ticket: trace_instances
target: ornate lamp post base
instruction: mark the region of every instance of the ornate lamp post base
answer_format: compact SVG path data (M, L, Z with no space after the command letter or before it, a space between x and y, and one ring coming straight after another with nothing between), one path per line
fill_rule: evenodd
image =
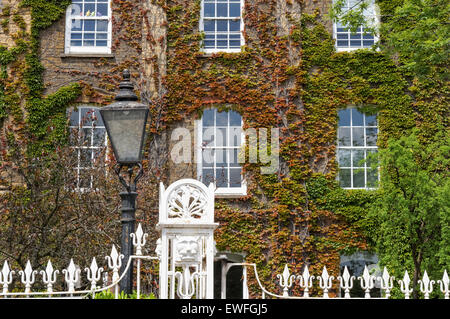
M127 170L129 182L126 181L121 174L120 174L124 165L120 164L116 171L116 173L119 177L121 183L125 188L127 190L119 194L122 200L121 213L122 232L121 237L121 252L124 256L124 258L120 272L123 273L126 268L130 256L133 255L133 248L132 239L130 235L135 232L135 220L136 200L137 196L136 187L137 181L143 176L143 169L141 164L139 163L133 165L129 165ZM133 282L133 268L131 264L120 282L120 290L127 294L132 294ZM132 177L134 166L138 166L139 170L133 181Z

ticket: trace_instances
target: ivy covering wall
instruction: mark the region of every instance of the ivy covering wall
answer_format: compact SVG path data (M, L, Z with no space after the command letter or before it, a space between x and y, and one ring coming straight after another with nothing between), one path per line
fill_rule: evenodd
M151 114L163 114L150 127L150 139L161 134L173 125L183 123L184 119L200 118L203 110L210 107L230 108L242 114L244 127L267 128L276 127L280 129L280 169L276 174L262 175L259 164L245 164L244 169L248 187L247 196L237 199L217 199L216 204L216 220L220 225L215 236L217 249L246 253L246 261L255 263L267 288L272 289L276 273L281 273L285 263L290 263L292 272L299 273L307 263L312 273L320 273L324 265L333 276L339 273L339 254L372 249L372 236L376 229L375 221L366 218L367 211L377 195L376 191L340 189L336 181L337 169L336 154L337 111L350 105L362 107L365 112L378 113L379 133L377 146L385 148L388 138L401 136L414 127L420 127L423 141L448 125L442 93L443 84L431 79L425 83L419 83L399 69L396 61L381 52L370 50L336 53L332 36L325 24L327 17L320 9L306 14L306 1L246 0L244 9L245 43L241 53L220 53L208 56L200 52L201 34L198 30L200 14L200 0L191 1L179 0L167 1L155 0L150 3L163 9L167 20L161 27L167 29L166 38L150 39L150 49L166 42L166 69L163 73L156 58L147 61L153 66L155 86L163 88L155 99L149 99ZM74 83L48 96L43 96L43 68L39 58L39 32L63 17L69 1L24 0L21 5L31 9L31 34L24 31L16 37L16 47L0 49L1 76L0 99L0 120L7 142L22 141L30 156L50 151L54 141L64 139L67 125L66 110L81 94L91 94L98 102L98 94L89 90L89 83ZM144 35L139 23L129 23L123 36L115 41L133 40L133 46L140 46L137 39L150 37L150 32ZM129 13L130 2L122 0L113 0L114 13L120 15L120 23L133 18ZM379 1L382 14L387 15L402 1ZM4 8L2 18L9 23L20 23L20 17ZM251 291L258 292L255 278L249 282ZM107 83L112 77L105 73L102 77ZM139 72L137 65L129 63L134 72ZM146 14L140 11L139 18Z

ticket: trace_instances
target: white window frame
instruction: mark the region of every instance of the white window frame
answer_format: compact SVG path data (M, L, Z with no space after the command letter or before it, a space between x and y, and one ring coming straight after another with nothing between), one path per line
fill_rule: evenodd
M202 162L203 150L205 147L203 144L203 129L202 118L195 121L196 131L196 143L195 141L196 149L197 177L198 180L202 180L203 171ZM242 165L241 168L241 187L216 187L215 192L215 196L219 198L235 198L245 196L247 195L247 184L245 179L242 173ZM245 135L242 129L243 124L241 121L241 147L236 149L240 150L245 142ZM232 146L220 147L213 146L207 148L212 149L220 148L224 149L232 149L237 147ZM227 164L229 161L229 152L226 152ZM213 168L215 175L216 163L215 158ZM228 122L227 129L227 136L229 136L228 132L229 132L228 128L230 127ZM214 123L214 129L214 133L216 127ZM214 152L214 157L216 156Z
M245 44L245 40L243 35L244 27L243 15L244 5L244 0L240 0L240 32L239 30L240 38L240 48L231 48L221 49L217 48L211 49L204 48L203 40L201 46L201 50L203 53L210 54L221 52L230 53L238 53L242 51L242 48ZM223 17L204 17L204 0L201 0L201 4L200 17L199 26L200 32L204 32L204 20L232 20L235 18ZM229 2L226 0L216 0L224 3ZM230 31L225 32L229 34ZM217 34L217 31L214 32ZM220 33L226 33L222 32Z
M353 150L364 150L364 159L367 160L367 151L369 150L378 151L378 145L373 146L367 145L366 128L377 128L377 140L378 138L379 131L378 124L378 114L376 115L377 119L377 126L372 126L366 125L365 119L366 115L362 111L363 117L363 126L353 125L352 118L352 109L357 109L354 107L349 107L346 109L350 110L350 126L338 126L337 132L336 153L336 159L338 163L338 170L337 179L340 184L340 180L339 173L340 169L350 169L350 187L340 187L344 189L367 189L365 190L375 189L375 187L368 187L367 179L368 169L371 169L367 165L366 160L364 163L364 167L354 167L353 162ZM339 141L340 137L339 132L339 128L350 128L350 146L339 146ZM362 128L364 133L364 146L353 146L353 128ZM362 168L364 171L364 187L354 187L353 182L354 170L361 170ZM339 156L339 150L350 150L350 166L341 166ZM378 166L377 175L377 179L379 183L380 180L380 175L379 168Z
M361 49L369 49L372 47L364 47L363 44L363 40L361 37L361 46L354 47L350 46L350 38L351 32L349 29L347 32L349 36L349 46L347 47L338 46L337 41L338 41L337 36L338 32L337 31L337 24L335 21L333 24L333 37L335 40L335 48L337 52L348 52ZM376 4L375 5L375 0L372 0L372 4L368 7L368 11L372 12L372 14L368 14L364 16L368 17L376 19L375 20L375 26L377 30L381 22L380 21L379 14L377 14L378 8ZM373 33L374 40L374 44L375 44L379 41L379 37L377 33L375 33L374 35ZM351 0L347 0L347 5L348 3ZM364 33L362 33L363 37Z
M94 127L92 124L89 126L81 126L82 114L81 110L84 109L96 110L100 110L100 107L89 105L82 105L72 108L68 111L69 119L72 115L72 113L76 108L78 112L78 126L74 126L69 124L69 131L74 129L78 130L78 137L80 140L82 132L84 128L91 129L91 140L89 146L80 146L78 145L74 146L70 145L71 148L77 151L77 166L72 169L76 172L77 183L76 190L82 192L93 189L93 176L90 177L89 187L80 187L80 170L86 170L92 167L92 161L93 163L94 157L94 150L101 150L103 147L105 150L105 159L107 158L108 152L108 146L107 148L108 139L105 126L103 125L96 125L95 129L105 129L105 136L103 144L96 146L94 144L94 135L93 133ZM91 164L91 167L81 166L81 149L86 149L92 151L90 160ZM71 134L71 132L68 133Z
M71 15L72 9L72 5L69 6L66 11L65 37L65 54L104 54L111 54L112 38L112 17L111 0L107 0L108 8L108 13L107 18L108 22L107 39L107 46L103 47L89 46L71 46L71 39L72 19L79 20L107 20L103 15L102 18L98 17L74 16Z

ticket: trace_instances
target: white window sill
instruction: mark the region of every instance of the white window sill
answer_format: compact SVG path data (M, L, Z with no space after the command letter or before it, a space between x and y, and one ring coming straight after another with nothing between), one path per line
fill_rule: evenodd
M238 49L202 49L201 52L205 54L225 53L240 53L243 51L240 48Z
M349 190L365 190L370 191L379 189L375 187L370 188L366 187L368 188L363 187L359 188L345 187L341 187L342 189Z
M247 195L247 192L245 187L241 187L239 188L217 188L215 191L215 197L218 198L239 198Z
M69 55L111 55L111 48L107 47L75 47L71 46L71 48L67 47L64 53L64 54Z
M108 53L65 53L60 55L61 58L114 58L115 56L114 54Z
M356 47L344 48L340 47L342 48L336 48L336 51L339 52L349 52L358 50L362 49L366 49L370 50L372 48L368 47Z

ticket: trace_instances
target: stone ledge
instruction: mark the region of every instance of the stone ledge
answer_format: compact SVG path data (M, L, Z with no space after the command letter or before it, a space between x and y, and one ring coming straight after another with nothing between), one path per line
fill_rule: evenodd
M61 53L60 58L114 58L115 56L115 54L62 54Z

